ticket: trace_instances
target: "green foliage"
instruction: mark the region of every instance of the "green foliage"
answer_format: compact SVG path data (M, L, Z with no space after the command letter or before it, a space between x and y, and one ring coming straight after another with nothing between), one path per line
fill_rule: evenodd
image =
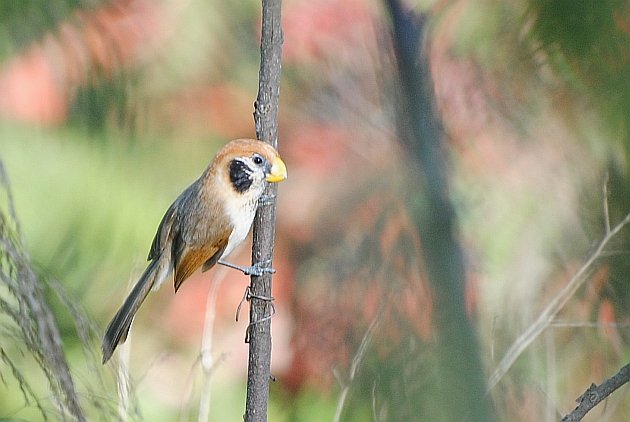
M549 61L565 82L589 103L596 106L605 122L612 142L621 141L630 147L630 34L628 27L630 16L628 11L627 2L619 0L604 0L595 2L586 0L533 0L529 2L528 18L532 20L531 33L535 48L539 48L548 54Z
M20 48L26 46L43 35L61 21L67 18L75 11L89 7L101 2L101 0L22 0L18 1L0 1L0 37L3 41L0 52L4 53L7 49Z

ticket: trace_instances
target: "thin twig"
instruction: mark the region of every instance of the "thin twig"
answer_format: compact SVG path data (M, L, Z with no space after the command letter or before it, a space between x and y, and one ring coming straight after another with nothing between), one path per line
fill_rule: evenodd
M119 352L119 357L117 369L117 383L118 405L118 418L122 421L128 420L131 400L131 386L130 361L131 351L133 340L133 330L131 330L126 341L121 346ZM130 277L128 283L129 289L132 281Z
M587 279L586 275L590 272L596 260L601 257L602 252L609 241L615 237L630 220L630 212L620 223L610 230L606 231L605 235L595 250L584 264L571 278L567 284L555 297L547 306L534 323L531 324L526 331L519 336L508 350L490 377L488 384L488 391L492 390L503 377L526 348L550 325L552 321L559 312L580 287L584 284Z
M576 401L578 405L574 410L562 418L562 422L576 422L581 420L589 411L615 391L630 381L630 363L618 370L618 373L601 383L599 386L593 383L586 390Z
M200 398L198 417L198 422L204 422L209 420L210 414L212 386L211 382L213 373L218 361L213 358L213 340L214 324L216 313L216 302L219 288L224 280L227 273L226 268L222 267L216 271L207 297L206 308L200 354L200 359L203 379Z
M380 312L378 312L365 333L355 355L352 360L347 381L342 381L338 372L334 370L334 374L341 386L341 393L337 405L335 414L333 418L333 422L339 422L351 385L357 374L359 366L362 362L372 338L373 333L380 319Z
M606 173L603 184L603 201L604 221L606 233L610 233L610 218L609 214L608 195L608 187L609 175L610 174Z
M130 354L132 339L130 335L126 342L120 347L117 374L118 406L118 418L122 421L128 420L130 404L130 392L131 390L130 383L131 378L129 369Z
M591 322L587 321L583 322L561 321L557 321L549 324L550 327L557 328L595 328L599 329L606 328L613 328L617 329L630 327L630 323L613 323Z
M553 421L558 414L556 406L557 402L557 390L558 378L556 361L558 357L556 351L556 347L553 330L547 330L543 338L545 343L546 367L548 368L546 376L546 386L544 394L545 398L545 403L544 408L546 421Z
M374 381L372 387L371 393L372 399L371 407L372 413L372 419L377 422L380 420L379 413L378 415L377 408L376 387L376 381Z

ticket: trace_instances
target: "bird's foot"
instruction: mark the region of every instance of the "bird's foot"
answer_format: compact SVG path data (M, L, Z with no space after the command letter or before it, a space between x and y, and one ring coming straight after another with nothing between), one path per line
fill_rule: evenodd
M265 274L273 274L277 271L273 268L266 265L271 265L271 260L264 261L256 263L251 266L241 266L223 261L219 259L218 263L225 266L238 270L242 272L246 275L251 275L259 277Z

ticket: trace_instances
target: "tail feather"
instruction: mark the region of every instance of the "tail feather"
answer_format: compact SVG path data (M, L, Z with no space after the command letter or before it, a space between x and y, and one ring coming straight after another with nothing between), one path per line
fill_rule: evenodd
M114 351L118 345L124 343L127 337L131 324L136 313L151 289L155 284L160 274L160 258L153 260L148 266L125 300L124 302L107 327L102 343L103 361L103 365L110 359Z

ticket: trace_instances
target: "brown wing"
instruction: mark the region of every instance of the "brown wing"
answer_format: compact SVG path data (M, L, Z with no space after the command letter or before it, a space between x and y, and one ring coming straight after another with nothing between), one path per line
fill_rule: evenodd
M202 267L202 272L205 272L212 268L218 261L221 257L227 246L229 242L225 242L224 246L220 249L211 257L206 261L204 263Z
M229 240L230 231L226 230L219 236L217 236L217 241L210 244L199 247L192 247L188 246L184 247L174 271L174 281L175 291L177 291L182 283L200 267L206 262L212 261L214 259L218 260L225 249Z

